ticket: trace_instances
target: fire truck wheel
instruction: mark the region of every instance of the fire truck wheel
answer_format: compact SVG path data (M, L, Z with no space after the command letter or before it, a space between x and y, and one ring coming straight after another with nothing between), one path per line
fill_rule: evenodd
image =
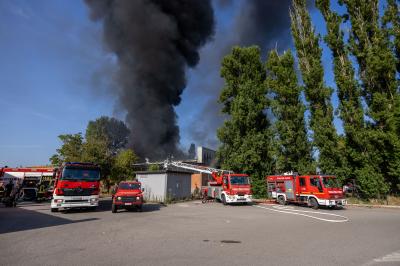
M112 204L112 213L116 213L117 211L117 206L114 204Z
M318 209L319 206L317 200L314 198L310 198L309 203L310 201L310 206L314 209Z
M281 205L286 205L286 202L284 196L279 196L278 199L278 203Z
M58 212L58 208L51 208L51 212Z
M227 205L226 198L224 194L222 194L221 199L221 200L223 204L223 205Z

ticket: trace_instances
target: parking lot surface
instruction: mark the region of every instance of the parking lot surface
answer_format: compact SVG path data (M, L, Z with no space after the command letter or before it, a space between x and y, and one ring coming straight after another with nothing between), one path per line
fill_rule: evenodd
M142 212L130 212L121 210L116 214L111 214L111 204L109 199L104 199L97 211L70 211L58 213L51 213L49 203L24 203L15 208L0 207L0 265L7 265L251 265L400 265L400 209L375 209L350 207L342 210L313 210L307 207L270 205L224 206L219 203L184 202L165 206L157 204L146 204Z

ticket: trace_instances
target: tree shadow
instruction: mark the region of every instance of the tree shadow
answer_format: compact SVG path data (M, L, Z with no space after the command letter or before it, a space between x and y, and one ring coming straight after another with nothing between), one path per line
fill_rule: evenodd
M91 218L76 220L72 220L38 212L33 210L29 210L21 208L0 208L0 234L29 230L42 228L62 225L76 223L86 222L91 221L98 220L98 218Z

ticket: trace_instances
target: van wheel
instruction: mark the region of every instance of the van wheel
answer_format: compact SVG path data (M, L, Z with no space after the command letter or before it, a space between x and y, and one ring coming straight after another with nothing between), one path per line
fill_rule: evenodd
M112 213L116 213L117 211L117 206L114 204L112 204Z
M58 212L58 208L51 208L51 212Z
M316 199L315 198L311 198L309 201L311 208L315 209L315 210L319 208L319 205Z
M227 205L226 198L224 194L222 194L221 199L221 200L223 204L223 205Z
M278 197L278 200L277 200L280 205L286 205L286 201L284 197L284 195L283 197L282 195Z

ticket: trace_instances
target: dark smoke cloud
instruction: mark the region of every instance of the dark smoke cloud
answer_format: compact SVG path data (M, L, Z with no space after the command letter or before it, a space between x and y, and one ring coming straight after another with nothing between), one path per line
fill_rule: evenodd
M216 131L222 124L226 117L222 116L220 112L221 106L216 103L224 83L219 74L222 58L229 53L233 46L237 45L242 46L257 45L261 47L265 58L266 52L274 47L281 51L289 48L292 44L292 39L290 33L290 23L289 10L292 0L251 0L243 1L221 0L214 0L214 5L216 9L220 9L231 8L235 10L232 19L231 27L223 29L217 28L215 41L206 45L201 54L202 60L196 70L198 76L207 77L196 84L189 84L192 91L202 87L203 97L210 99L205 105L202 111L193 119L203 126L186 128L190 135L198 145L205 144L212 145L214 149L219 145L216 136ZM212 79L212 85L209 84Z
M280 46L283 48L287 48L289 46L291 37L289 33L290 29L289 8L291 4L292 0L251 0L246 2L246 6L243 7L242 12L238 15L235 26L238 32L238 44L247 46L250 45L258 45L265 49L272 48L276 43L281 42Z
M118 70L115 80L118 85L117 91L119 102L127 112L126 120L132 132L131 145L140 156L155 159L163 158L171 154L180 155L178 147L180 135L174 106L178 105L181 100L181 94L186 85L185 72L187 67L194 67L199 61L198 49L204 45L214 33L214 19L212 7L210 1L202 0L111 0L85 0L90 9L92 20L103 20L104 40L107 46L118 58Z

